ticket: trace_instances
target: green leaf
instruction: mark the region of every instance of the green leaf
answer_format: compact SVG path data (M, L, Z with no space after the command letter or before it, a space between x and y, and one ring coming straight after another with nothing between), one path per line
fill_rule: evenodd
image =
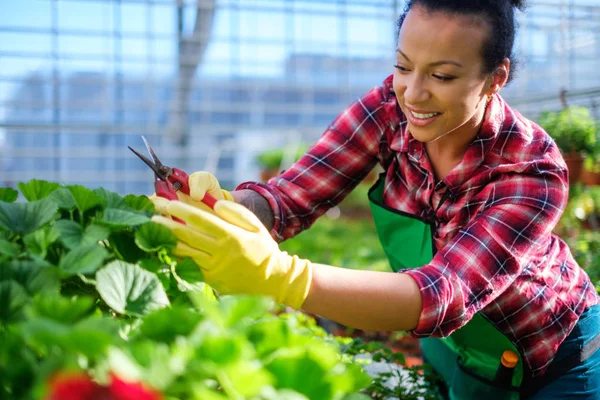
M17 244L4 239L0 239L0 254L2 254L12 258L17 257L20 253L21 250L19 245Z
M93 314L96 309L95 303L93 298L85 296L81 296L68 298L58 295L53 296L38 296L34 302L33 312L35 316L46 318L64 324L71 325Z
M150 221L150 220L147 216L128 211L110 208L107 208L104 212L103 218L99 221L108 225L112 227L124 227L135 226L139 225L144 224Z
M5 265L3 274L10 274L11 279L19 284L32 296L39 293L45 293L58 292L60 288L60 279L58 269L52 266L48 266L43 260L16 260Z
M59 232L61 240L66 247L70 249L74 249L82 245L91 245L108 239L110 232L110 230L106 227L94 224L89 225L84 231L80 224L70 220L58 220L55 225L55 229Z
M104 260L108 255L108 252L102 247L96 244L89 245L82 245L72 250L60 260L60 269L65 272L72 275L80 273L83 274L93 273L103 264Z
M138 196L131 194L124 197L124 200L127 205L128 206L138 211L147 211L154 212L155 210L153 203L149 200L147 196L143 195Z
M57 207L55 203L47 199L25 203L4 203L0 202L0 226L5 229L21 235L25 235L35 231L53 219L57 211Z
M175 270L178 277L189 283L193 284L199 282L203 282L204 278L199 266L190 258L185 258L177 263Z
M23 309L29 301L29 297L23 287L14 281L9 280L0 282L0 321L5 324L16 322L22 318L23 313Z
M90 224L85 230L82 240L82 244L97 244L99 242L107 240L110 234L110 230L106 227L100 225L94 224Z
M267 370L273 374L277 379L277 387L292 389L303 394L312 400L325 400L333 398L333 394L329 382L323 378L327 375L328 369L305 348L287 348L278 353L276 358L266 365ZM332 367L337 359L337 355L333 352L329 351L329 357L333 357L332 362L326 367Z
M93 190L96 194L104 199L104 203L106 208L127 209L129 208L124 199L124 198L117 193L112 191L107 190L104 188L97 188Z
M226 376L227 384L232 386L243 398L254 398L260 393L262 389L274 383L273 377L261 364L253 360L245 360L240 362L225 366L222 371L218 373L218 377ZM334 398L330 396L328 399Z
M109 346L117 341L118 330L115 321L110 319L93 317L82 320L73 326L63 324L50 319L42 318L31 319L22 324L22 332L27 342L32 346L40 347L49 349L58 347L62 349L64 353L68 354L73 353L80 353L85 356L90 357L95 357L106 352Z
M130 264L120 261L114 261L96 273L97 289L103 300L113 309L121 314L144 315L150 312L167 306L170 304L166 294L156 275L149 272L134 264Z
M141 333L147 338L156 341L168 343L172 343L178 336L188 336L202 319L202 315L191 310L179 307L174 308L164 308L154 312L145 317L140 328ZM177 324L172 322L177 320Z
M59 220L54 224L55 230L59 233L60 239L67 248L72 249L79 247L83 239L83 230L82 226L74 221L70 220Z
M17 200L18 196L18 191L8 187L4 187L6 188L0 188L0 201L11 203Z
M19 331L10 329L0 333L0 398L5 399L24 399L31 398L31 389L34 385L36 376L34 371L38 371L38 363L32 349L27 348Z
M74 210L76 208L76 204L75 199L73 195L69 189L65 188L59 188L50 194L49 198L50 198L57 204L58 208L70 211Z
M141 226L135 233L135 242L139 248L149 253L158 251L164 248L168 250L171 250L175 248L178 242L177 237L166 227L160 224L154 222L150 222Z
M221 296L219 302L224 318L228 326L234 326L240 324L244 325L250 320L254 320L262 317L266 313L273 309L274 303L271 299L262 296L244 295L237 295L235 296Z
M21 192L28 201L33 201L40 200L45 198L51 193L62 186L58 183L41 180L34 179L26 183L20 183L17 185Z
M109 236L109 240L111 247L118 257L124 261L131 263L136 263L148 255L136 245L132 234L128 232L114 232Z
M243 335L239 334L234 334L230 330L229 334L220 331L218 334L204 337L201 344L196 353L196 358L203 360L208 360L220 366L237 362L243 360L251 359L255 355L251 345Z
M24 242L26 246L30 253L37 254L42 258L46 258L47 250L59 237L59 232L52 227L46 227L46 228L38 230L29 234L24 237Z
M94 207L98 206L103 205L105 200L100 196L90 189L80 185L70 185L66 187L71 193L75 201L76 208L82 213Z
M345 396L342 400L370 400L373 398L361 393L352 393L350 394Z
M161 270L166 268L167 269L171 268L156 257L151 257L153 258L145 258L138 261L138 264L144 269L148 271L153 273L157 273Z
M281 348L285 348L291 345L303 345L302 340L308 343L308 338L294 337L294 328L292 321L280 318L268 318L259 320L250 325L248 333L249 340L254 343L255 348L258 354L263 358L276 351Z
M73 332L68 338L69 345L75 348L75 350L90 357L99 356L104 356L111 345L119 340L117 320L113 319L96 317L92 317L83 320L77 323Z

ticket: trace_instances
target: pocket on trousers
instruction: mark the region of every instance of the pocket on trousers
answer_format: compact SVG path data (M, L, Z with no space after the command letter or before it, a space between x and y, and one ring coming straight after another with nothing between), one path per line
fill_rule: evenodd
M453 400L469 400L473 399L496 400L515 400L519 399L519 389L515 387L504 387L480 375L473 371L469 370L464 366L459 358L457 361L457 365L451 382L449 382L449 397Z

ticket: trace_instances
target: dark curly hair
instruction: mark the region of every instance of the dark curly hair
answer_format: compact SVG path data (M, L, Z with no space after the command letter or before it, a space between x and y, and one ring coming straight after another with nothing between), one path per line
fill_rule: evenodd
M442 12L454 15L468 15L479 16L489 24L491 28L490 34L483 48L484 72L491 73L506 57L511 61L508 82L512 80L516 67L517 61L514 56L513 49L517 24L515 20L515 9L523 11L525 7L525 0L407 0L404 11L398 19L397 28L397 39L401 27L408 13L413 6L419 6L430 12Z

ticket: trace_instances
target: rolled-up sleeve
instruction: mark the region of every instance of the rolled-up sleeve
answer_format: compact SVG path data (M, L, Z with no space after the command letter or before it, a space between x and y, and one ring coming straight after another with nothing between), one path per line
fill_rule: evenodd
M283 173L265 183L247 182L240 184L235 190L249 189L256 191L268 201L274 213L274 225L271 233L275 240L282 241L294 236L310 226L321 215L344 199L364 178L378 161L379 144L385 131L389 127L385 102L389 92L391 80L385 86L376 87L352 104L336 118L313 147L292 166Z
M568 186L565 169L557 169L539 173L540 167L532 166L535 174L513 174L493 184L490 194L481 212L457 234L445 247L438 251L430 263L416 269L401 271L413 277L419 285L422 298L422 311L417 327L411 333L417 337L431 336L445 337L464 325L478 312L494 301L509 287L528 265L532 257L540 258L538 252L548 248L547 242L562 213L568 197ZM511 301L503 297L501 301Z

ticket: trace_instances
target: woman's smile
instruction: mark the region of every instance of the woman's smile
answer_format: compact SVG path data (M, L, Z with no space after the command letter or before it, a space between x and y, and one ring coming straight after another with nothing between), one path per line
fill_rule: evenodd
M407 110L406 115L410 124L414 126L424 127L431 124L435 121L440 117L442 113L438 112L416 110L409 107L405 106L406 110Z

